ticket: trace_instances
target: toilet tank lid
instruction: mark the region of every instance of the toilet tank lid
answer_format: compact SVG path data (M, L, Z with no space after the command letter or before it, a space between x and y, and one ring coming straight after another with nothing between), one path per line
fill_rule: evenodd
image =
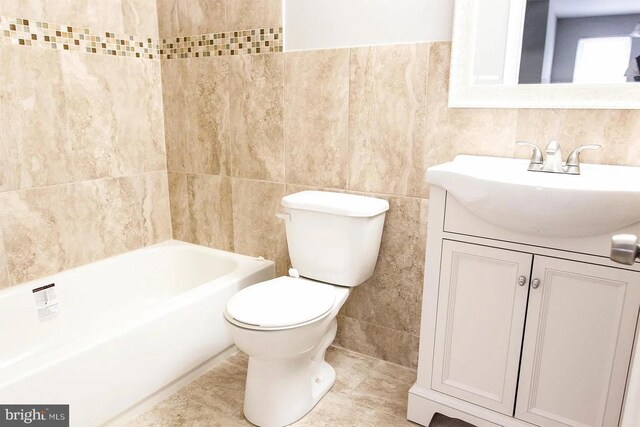
M389 210L389 204L387 200L372 197L341 193L321 191L304 191L286 196L282 199L282 205L287 208L306 210L332 214L351 217L373 217Z

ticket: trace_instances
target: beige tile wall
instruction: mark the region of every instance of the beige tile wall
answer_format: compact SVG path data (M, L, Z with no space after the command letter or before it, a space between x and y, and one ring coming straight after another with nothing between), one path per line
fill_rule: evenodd
M85 0L54 1L50 0L0 0L0 15L18 18L23 18L92 29L96 31L110 32L157 38L158 34L157 15L155 2L147 0L111 0L105 1Z
M165 114L168 120L182 125L166 127L166 135L168 158L168 168L174 171L200 173L213 175L228 174L230 168L229 149L229 100L227 87L219 83L228 81L228 57L210 57L162 61L162 77L163 78Z
M248 55L232 57L229 61L229 73L228 86L230 102L230 131L231 172L234 177L284 182L285 173L284 161L283 100L283 75L284 55L279 53L266 55Z
M602 151L585 153L584 161L640 165L640 111L448 109L447 102L450 42L289 53L231 58L207 58L208 64L197 76L198 86L215 87L218 106L208 105L196 108L215 111L215 126L207 126L204 139L167 139L174 237L275 260L279 274L285 274L289 264L283 225L274 217L282 195L314 187L383 197L391 202L376 271L368 282L355 289L340 314L338 342L345 347L414 368L417 360L429 190L424 178L427 167L451 160L457 153L527 157L528 150L513 147L516 140L527 139L542 143L556 137L567 150L583 143L603 143ZM181 81L181 87L164 86L167 135L200 126L197 111L185 117L168 113L174 109L167 96L178 97L177 104L187 103L190 82ZM188 151L220 153L212 174L180 160ZM195 200L200 192L207 200L215 192L221 198L204 205L207 212L200 212ZM199 68L198 58L163 67ZM219 129L230 129L228 138L220 137ZM230 159L230 169L218 166ZM229 114L219 113L227 107L228 96Z
M284 97L284 130L286 137L286 182L305 185L317 185L338 188L346 188L349 166L348 158L349 138L349 50L322 50L313 55L306 53L289 53L285 54Z
M349 135L349 188L362 191L417 197L426 196L426 185L423 178L426 166L424 162L426 122L427 94L426 89L430 58L429 45L423 44L361 48L351 50Z
M157 0L159 36L165 38L179 36L205 34L226 31L247 30L245 29L277 27L281 25L282 16L281 0Z
M171 234L163 117L160 61L89 54L32 47L0 44L0 209L0 288L13 285L170 238ZM26 18L90 28L94 30L122 32L144 36L157 36L155 5L139 0L123 0L100 2L77 0L61 3L33 0L22 2L0 0L0 15Z

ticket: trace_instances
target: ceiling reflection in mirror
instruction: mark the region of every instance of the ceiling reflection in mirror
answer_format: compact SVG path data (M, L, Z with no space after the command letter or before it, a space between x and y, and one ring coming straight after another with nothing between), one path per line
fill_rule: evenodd
M487 0L479 2L473 75L475 84L601 84L640 83L640 0Z

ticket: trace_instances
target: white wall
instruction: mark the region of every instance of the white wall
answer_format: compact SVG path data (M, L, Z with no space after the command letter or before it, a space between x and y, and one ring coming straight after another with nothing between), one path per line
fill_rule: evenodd
M428 13L426 18L426 22L429 41L450 41L452 38L454 0L426 0Z
M285 51L362 46L445 40L451 40L453 0L283 0L284 34Z

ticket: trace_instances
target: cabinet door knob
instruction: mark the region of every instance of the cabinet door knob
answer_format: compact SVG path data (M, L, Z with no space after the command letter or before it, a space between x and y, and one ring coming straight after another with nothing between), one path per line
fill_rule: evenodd
M523 286L525 285L527 280L525 276L521 275L523 276L519 276L518 280L518 284L519 286Z
M537 289L540 285L541 283L539 279L534 279L532 282L532 287L533 289Z

